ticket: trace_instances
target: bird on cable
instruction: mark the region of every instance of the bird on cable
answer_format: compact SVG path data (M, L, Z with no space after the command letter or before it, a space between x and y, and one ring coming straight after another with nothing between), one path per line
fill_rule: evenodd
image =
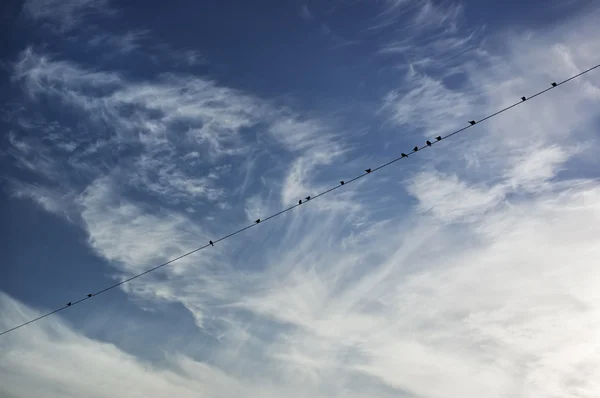
M342 179L340 182L340 185L344 185L345 183Z
M71 306L72 304L73 303L69 302L68 301L67 306Z
M94 295L92 294L88 294L87 297L90 298Z
M526 101L528 99L524 96L522 97L521 98L522 101Z
M298 201L299 206L300 205L303 203L301 199Z
M372 170L369 168L364 171L367 173L371 173Z
M401 153L401 157L404 158L404 157L408 157L409 156L404 153Z
M476 121L474 120L472 120L468 122L472 125L475 125L476 123Z
M553 87L557 87L557 83L555 82L553 82L552 85Z
M304 199L307 201L309 201L311 198L312 197L308 196Z
M211 240L209 240L209 244L214 247L214 242Z
M428 139L426 142L427 146L431 146L432 144Z
M441 141L443 139L441 138L443 137L440 136L436 137L437 142L438 141Z
M419 149L418 145L417 147L416 145L413 149L414 152L417 152Z
M261 222L260 221L262 220L258 219L254 222L257 224Z

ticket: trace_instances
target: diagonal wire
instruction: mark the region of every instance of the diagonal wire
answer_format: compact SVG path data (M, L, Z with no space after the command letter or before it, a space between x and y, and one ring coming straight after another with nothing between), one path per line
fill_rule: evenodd
M594 66L568 78L558 83L553 82L551 86L528 97L525 97L520 101L501 109L477 121L469 122L469 125L459 129L444 136L439 136L435 141L421 147L417 147L406 154L393 159L372 169L367 169L364 173L311 197L307 197L306 201L291 206L269 216L263 219L259 219L254 223L237 230L216 240L188 252L136 275L132 276L78 300L69 303L61 307L6 330L0 333L1 336L66 309L75 305L80 304L92 298L109 291L184 258L209 247L216 243L226 240L263 222L270 220L306 203L360 179L374 172L389 166L404 158L414 154L419 151L427 148L443 140L447 139L464 131L480 123L488 120L530 100L540 96L557 87L565 84L600 67L600 63Z

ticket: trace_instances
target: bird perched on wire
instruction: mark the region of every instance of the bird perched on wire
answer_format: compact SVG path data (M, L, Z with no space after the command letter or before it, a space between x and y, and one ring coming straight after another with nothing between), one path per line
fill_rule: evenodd
M524 96L522 97L521 98L522 101L526 101L528 99Z
M472 125L475 125L476 123L476 121L474 120L472 120L468 122Z
M342 179L340 182L340 185L344 185L345 183Z
M372 169L371 171L371 168L369 168L364 171L367 173L371 173Z
M212 240L209 240L209 244L214 247L214 244Z
M436 137L437 142L438 141L441 141L443 139L441 138L443 137L440 136Z
M303 203L301 199L298 201L299 206L300 205Z
M401 157L404 158L409 156L404 153L401 153Z
M262 220L258 219L254 222L257 224L261 222L261 221Z
M71 306L72 304L73 303L69 302L68 301L67 306Z
M414 152L417 152L419 149L418 145L417 147L416 145L413 149Z
M432 146L432 144L428 139L426 142L427 146Z
M90 298L94 295L92 294L88 294L87 297Z
M555 82L553 82L552 85L553 87L557 87L557 83Z
M307 201L309 201L311 198L312 197L308 196L304 199Z

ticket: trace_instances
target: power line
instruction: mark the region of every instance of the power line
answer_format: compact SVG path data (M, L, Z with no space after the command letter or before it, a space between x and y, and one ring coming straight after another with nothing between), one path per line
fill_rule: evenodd
M521 97L521 101L515 103L485 117L479 120L470 120L466 126L444 136L437 136L432 142L427 140L425 145L421 147L415 146L411 152L401 154L400 156L374 168L369 168L363 173L349 180L342 181L337 185L322 192L314 196L309 196L295 204L263 219L258 219L253 223L224 236L205 245L197 248L161 264L105 288L95 293L90 293L85 297L67 304L61 307L4 331L0 335L1 336L73 306L116 288L131 281L179 260L222 241L230 238L259 224L272 219L297 207L301 206L307 202L314 200L346 185L356 181L374 172L389 166L404 158L406 158L443 140L449 138L466 130L480 123L488 120L530 100L542 95L555 88L571 81L600 67L600 63L558 83L552 81L551 86L528 97Z

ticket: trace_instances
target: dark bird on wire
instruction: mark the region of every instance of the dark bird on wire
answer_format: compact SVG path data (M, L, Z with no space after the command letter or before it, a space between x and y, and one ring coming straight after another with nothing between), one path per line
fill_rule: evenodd
M416 145L413 149L414 152L417 152L419 149L418 145L417 147Z
M437 142L438 141L441 141L443 139L441 138L443 137L440 136L436 137Z
M259 219L258 219L255 221L257 224L260 223L261 220Z
M401 157L403 158L408 156L404 153L401 153Z
M69 302L68 301L67 306L71 306L72 304L73 303Z
M212 240L209 240L209 244L214 247L214 244Z
M553 82L552 85L553 87L557 87L557 83L555 82Z
M522 97L521 98L522 101L526 101L527 98L524 96Z
M340 180L340 184L343 185L346 183L342 180L341 182Z
M90 298L94 295L92 294L88 294L87 297Z
M427 146L431 146L432 144L428 139L426 142Z
M309 201L311 198L312 197L308 196L304 199L307 201Z
M472 125L475 125L476 123L476 121L474 120L472 120L468 122Z
M303 203L302 200L299 200L298 203L300 205Z
M369 168L364 171L367 173L371 173L372 170Z

